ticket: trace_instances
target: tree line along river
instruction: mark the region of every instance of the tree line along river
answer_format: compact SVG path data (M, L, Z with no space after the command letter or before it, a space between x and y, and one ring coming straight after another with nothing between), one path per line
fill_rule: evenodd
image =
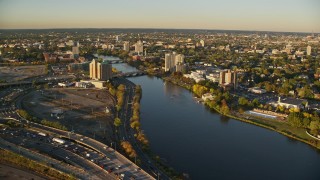
M140 77L129 78L129 80L142 86L141 113L141 125L150 142L151 150L165 160L172 167L176 170L187 174L193 179L249 179L258 180L282 179L299 180L303 179L310 180L320 180L320 152L316 149L304 143L291 139L276 132L222 116L210 110L203 105L196 102L191 92L183 88L155 77L142 76ZM125 72L135 71L136 69L126 64L116 64L112 65L119 70Z

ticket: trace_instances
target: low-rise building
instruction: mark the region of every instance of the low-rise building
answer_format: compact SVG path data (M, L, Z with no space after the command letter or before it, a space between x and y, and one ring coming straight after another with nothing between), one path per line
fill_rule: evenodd
M281 97L278 97L278 101L272 101L267 104L269 104L275 107L281 106L286 108L289 109L293 108L296 109L302 109L306 106L308 106L308 101L304 99L298 99L289 97L281 99Z
M254 88L249 88L248 91L254 93L258 94L262 94L266 93L266 90L258 87L252 87Z
M211 93L207 93L202 95L202 99L203 101L212 100L214 99L214 97Z

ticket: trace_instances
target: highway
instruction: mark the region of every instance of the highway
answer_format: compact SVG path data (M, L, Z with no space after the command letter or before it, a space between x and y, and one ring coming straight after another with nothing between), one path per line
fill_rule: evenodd
M0 138L0 148L8 150L24 156L28 158L38 162L42 162L44 161L49 164L50 164L50 166L62 172L75 175L75 177L82 179L86 179L90 176L94 179L99 179L94 177L96 176L92 176L78 168L67 164L50 157L41 154L22 147L15 144L7 141L2 138Z
M75 174L78 177L88 179L113 179L116 177L111 174L107 173L107 171L101 171L101 168L92 162L88 159L76 153L69 149L73 146L83 152L89 152L89 150L80 146L72 145L69 143L62 145L55 143L51 141L52 137L48 136L46 137L40 136L37 132L24 129L8 129L6 130L2 130L2 137L7 141L14 144L19 148L23 148L31 150L41 153L42 157L39 161L48 163L48 160L53 159L59 160L60 162L64 162L65 166L70 167L75 167L67 173ZM91 156L91 158L99 158L95 157ZM55 168L55 165L51 165L51 166Z

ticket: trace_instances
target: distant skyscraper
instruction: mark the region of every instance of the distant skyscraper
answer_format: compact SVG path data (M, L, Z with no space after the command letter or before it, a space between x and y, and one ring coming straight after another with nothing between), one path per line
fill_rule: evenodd
M79 58L79 47L78 46L74 46L73 48L72 46L72 52L73 56L75 59Z
M205 45L205 44L204 40L200 40L200 43L203 48Z
M307 55L311 55L312 46L311 48L310 44L308 47L307 45Z
M141 52L142 54L143 52L143 43L139 40L135 45L135 52L138 53L139 56Z
M112 65L108 63L100 63L93 59L89 66L90 70L90 78L96 80L100 80L104 81L108 80L112 78Z
M125 41L123 45L123 50L128 52L130 49L130 45L128 41Z

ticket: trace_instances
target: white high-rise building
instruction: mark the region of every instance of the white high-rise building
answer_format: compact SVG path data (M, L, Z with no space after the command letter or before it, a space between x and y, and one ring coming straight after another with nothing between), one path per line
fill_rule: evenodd
M165 54L165 70L166 72L170 71L174 71L176 66L178 65L176 64L181 64L181 66L184 62L184 55L180 54L176 54L176 52L171 52L173 53L169 53Z
M123 50L125 51L129 51L130 49L130 45L128 41L125 41L123 45Z
M200 40L201 47L204 47L205 45L205 44L204 40Z
M176 55L175 53L175 65L179 64L177 63L182 63L180 64L184 63L184 57L186 57L182 54L178 54Z
M175 56L171 53L167 53L166 55L165 53L165 72L167 72L171 70L174 66L174 62L175 64L174 60L176 60L172 57Z
M143 52L143 43L139 40L135 45L135 52L138 53L139 56L141 52L142 54Z
M308 47L307 45L307 55L311 55L312 46L311 48L310 44Z

